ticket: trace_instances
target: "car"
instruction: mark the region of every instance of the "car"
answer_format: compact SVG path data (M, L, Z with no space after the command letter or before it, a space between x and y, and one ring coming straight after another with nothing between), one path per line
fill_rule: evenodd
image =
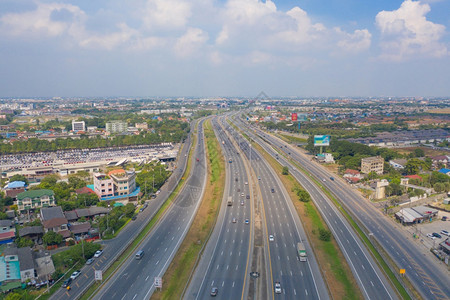
M133 221L137 219L137 216L135 215L133 216L132 217L131 219L133 220Z
M248 182L245 182L245 185L248 185Z
M258 180L261 180L261 177L258 176Z
M214 297L217 296L218 292L218 288L217 287L213 287L211 290L210 295Z
M236 183L238 180L237 176L235 179Z
M444 235L450 236L450 232L449 232L446 230L441 230L440 233Z
M437 238L441 238L443 237L439 234L435 232L433 232L432 235Z
M69 278L65 280L62 285L62 288L67 288L70 284L72 281L72 280L73 279Z
M324 182L326 182L326 179L324 178L321 180Z
M334 181L334 177L330 177L330 180Z
M77 278L81 273L81 272L80 270L76 270L78 271L74 271L71 275L70 278L73 280Z
M236 218L233 218L232 221L232 223L236 223L237 222Z
M241 200L240 204L242 205L240 206L244 206L244 201Z
M91 258L86 261L86 265L89 265L93 263L95 259L93 258Z
M241 191L239 187L237 190L237 192L240 192Z
M436 239L437 238L430 233L429 233L427 234L426 235L426 236L432 239Z
M139 212L143 212L144 210L144 208L140 208Z
M275 192L274 188L271 188L271 193L274 193Z
M447 221L447 216L444 216L440 219L443 221Z
M281 286L280 282L275 282L274 288L275 294L281 294L282 290L281 291Z
M249 224L249 219L245 219L245 224L249 225L247 224Z
M246 199L250 199L250 195L246 195Z
M272 242L274 241L274 236L273 235L269 235L269 241Z
M99 250L95 252L94 257L95 258L97 258L101 256L103 252L103 250Z
M244 193L241 193L241 197L244 197L245 196Z

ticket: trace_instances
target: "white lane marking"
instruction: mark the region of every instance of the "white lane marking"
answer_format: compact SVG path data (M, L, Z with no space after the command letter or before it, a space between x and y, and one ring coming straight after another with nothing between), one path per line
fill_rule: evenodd
M155 265L158 265L159 264L159 260L158 260Z
M146 282L148 280L149 276L147 276L145 280Z
M214 283L214 279L211 284L212 287Z
M133 300L136 298L137 294L136 293L132 299Z

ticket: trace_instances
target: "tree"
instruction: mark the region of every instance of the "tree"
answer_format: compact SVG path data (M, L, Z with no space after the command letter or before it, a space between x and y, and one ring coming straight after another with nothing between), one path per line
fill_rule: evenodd
M43 235L43 240L46 245L57 245L61 243L63 239L62 235L58 233L56 233L52 231L49 231Z
M298 189L297 191L297 195L298 195L300 201L305 202L309 202L311 199L310 194L306 191L302 189Z
M434 189L437 193L441 193L441 192L445 191L445 187L446 187L444 183L443 183L437 182L439 183L435 183L433 187Z
M331 237L331 232L328 230L321 228L319 228L319 239L323 241L330 241Z
M17 175L13 175L10 179L10 182L17 181L21 181L25 182L26 185L28 185L28 180L24 175L16 174Z
M287 166L283 166L282 171L282 175L288 175L289 174L289 170Z
M420 148L416 148L414 151L414 156L417 157L424 157L425 155L425 154L424 150Z
M418 174L418 173L422 167L422 161L419 160L415 158L413 159L409 159L406 164L405 166L405 170L408 175L411 175Z
M18 248L27 247L32 247L34 246L34 242L30 239L25 237L18 237L15 241L16 244Z

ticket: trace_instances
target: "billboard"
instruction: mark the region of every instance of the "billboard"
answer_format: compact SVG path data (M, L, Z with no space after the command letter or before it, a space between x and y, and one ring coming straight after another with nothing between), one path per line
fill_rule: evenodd
M293 122L298 120L298 116L297 113L292 113L291 115L291 119Z
M329 146L330 144L330 135L315 135L314 138L314 146Z

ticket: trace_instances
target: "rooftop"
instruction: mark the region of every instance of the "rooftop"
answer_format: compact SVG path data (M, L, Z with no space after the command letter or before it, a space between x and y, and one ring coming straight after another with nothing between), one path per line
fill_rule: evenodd
M45 189L41 189L39 190L32 190L23 192L17 195L17 199L20 201L26 198L31 198L31 199L43 197L41 196L54 196L54 192L51 190Z
M25 182L21 181L12 181L14 182L9 182L7 186L5 188L9 189L16 188L21 188L25 187Z

